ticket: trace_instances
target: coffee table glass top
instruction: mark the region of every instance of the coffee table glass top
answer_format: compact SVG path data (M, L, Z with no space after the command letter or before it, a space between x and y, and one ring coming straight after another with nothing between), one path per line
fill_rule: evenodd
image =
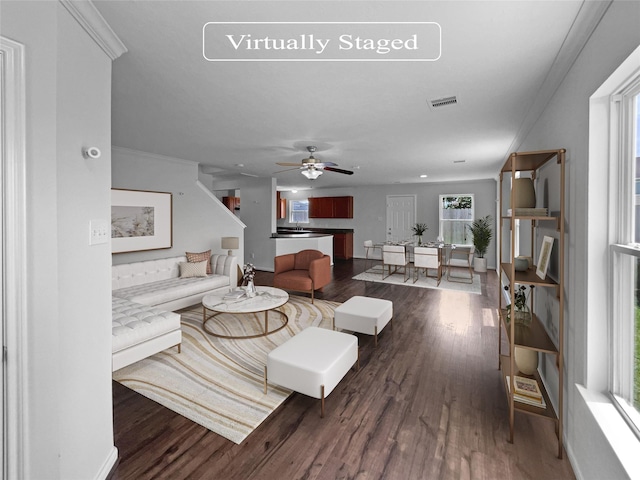
M239 290L240 287L231 291L208 294L203 298L202 303L204 307L215 312L234 313L251 313L264 311L274 309L287 303L289 296L287 292L277 288L265 286L256 286L256 295L253 297L249 297L245 294L239 297L232 297L232 293Z

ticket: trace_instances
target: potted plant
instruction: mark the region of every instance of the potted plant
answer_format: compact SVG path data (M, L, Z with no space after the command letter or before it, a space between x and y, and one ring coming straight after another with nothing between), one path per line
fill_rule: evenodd
M424 233L428 228L427 224L425 223L416 223L412 228L413 233L418 237L418 245L422 244L422 236Z
M491 226L492 215L489 215L475 220L469 227L473 237L473 243L475 247L474 270L477 272L486 272L487 269L485 256L493 234Z

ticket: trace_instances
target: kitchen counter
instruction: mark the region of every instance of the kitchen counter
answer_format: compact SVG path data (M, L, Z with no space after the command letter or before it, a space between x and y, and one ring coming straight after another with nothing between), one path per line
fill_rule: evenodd
M333 235L327 234L311 233L279 234L272 234L271 239L276 242L276 256L291 253L296 253L302 250L309 249L318 250L330 256L332 266L333 264Z
M292 233L276 233L271 235L271 238L313 238L331 236L330 234L322 233L298 233L300 232L295 233L291 232Z
M316 233L333 234L354 233L354 229L350 228L325 228L315 227L303 228L302 230L298 230L294 227L278 227L277 230L278 233L293 233L301 231L307 233Z

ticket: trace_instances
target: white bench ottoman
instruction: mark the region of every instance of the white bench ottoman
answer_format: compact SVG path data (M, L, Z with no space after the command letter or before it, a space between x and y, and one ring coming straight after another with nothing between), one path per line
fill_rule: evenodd
M112 297L112 370L116 371L132 363L136 362L170 347L176 346L180 354L182 337L181 326L181 317L178 313L164 311L160 309L135 303L122 298Z
M392 320L393 314L393 303L389 300L373 298L361 296L354 296L336 308L334 314L333 329L340 328L355 332L374 335L374 343L377 348L378 334Z
M317 327L309 327L304 330L270 352L267 357L267 363L264 374L265 378L264 387L265 395L267 391L267 381L295 391L321 400L321 417L324 417L324 400L333 390L353 365L357 363L359 369L358 340L356 336Z

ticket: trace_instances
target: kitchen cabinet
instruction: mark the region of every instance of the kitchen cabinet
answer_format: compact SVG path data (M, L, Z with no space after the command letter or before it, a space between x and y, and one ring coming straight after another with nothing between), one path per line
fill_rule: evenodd
M345 196L343 197L334 197L334 218L353 218L353 196Z
M287 199L281 198L281 193L277 191L276 202L276 218L279 219L284 219L287 217L287 213L286 200Z
M334 258L347 260L353 258L353 233L333 233L334 254Z
M353 218L353 196L343 196L341 197L309 197L309 218Z
M235 213L235 211L239 211L240 209L240 197L228 196L224 196L226 197L222 197L222 203L230 210Z

